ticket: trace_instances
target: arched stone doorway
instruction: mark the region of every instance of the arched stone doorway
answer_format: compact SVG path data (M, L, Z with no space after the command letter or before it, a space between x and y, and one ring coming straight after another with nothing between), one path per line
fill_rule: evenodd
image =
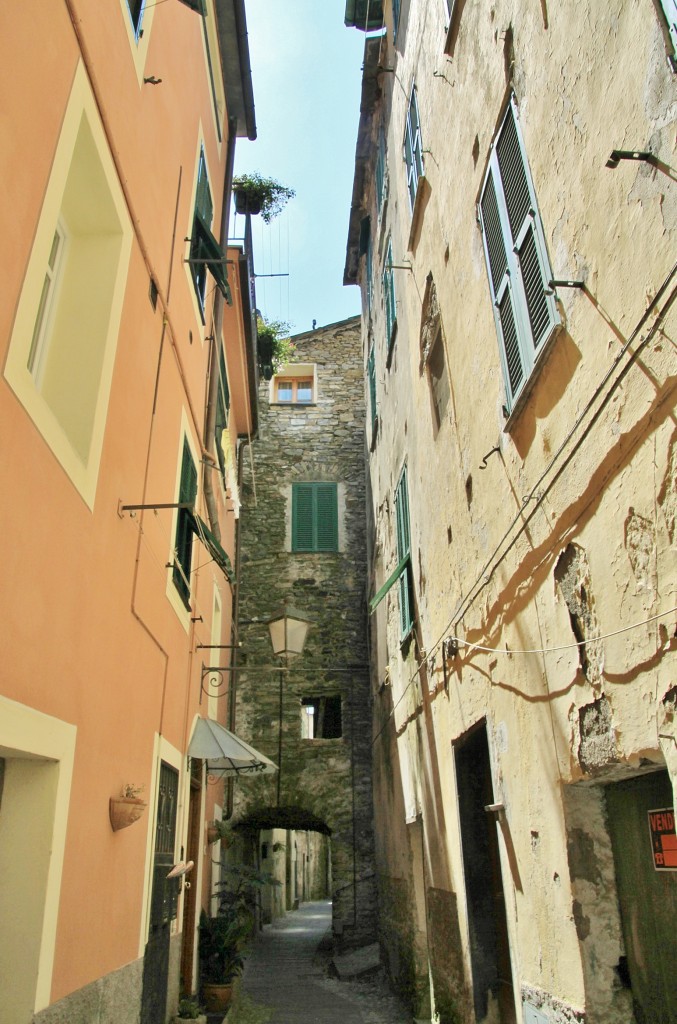
M243 836L246 859L261 871L269 873L280 883L278 892L260 894L263 924L307 900L332 899L332 931L335 944L339 949L367 944L375 939L376 893L374 873L370 866L359 875L358 852L350 815L339 813L331 823L309 808L300 804L286 804L279 806L259 805L235 814L232 823L233 831Z

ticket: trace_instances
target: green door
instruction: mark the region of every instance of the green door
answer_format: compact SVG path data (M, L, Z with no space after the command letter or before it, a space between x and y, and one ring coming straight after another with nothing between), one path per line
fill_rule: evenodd
M656 772L606 787L609 827L615 864L618 895L630 982L638 1024L677 1024L677 870L667 866L674 862L674 840L670 834L670 825L674 826L673 795L668 773Z

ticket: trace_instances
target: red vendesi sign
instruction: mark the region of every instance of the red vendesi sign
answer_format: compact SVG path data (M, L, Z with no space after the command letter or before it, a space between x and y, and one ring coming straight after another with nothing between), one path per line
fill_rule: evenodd
M677 836L675 828L675 814L672 808L648 810L648 819L655 870L659 871L668 870L677 870Z

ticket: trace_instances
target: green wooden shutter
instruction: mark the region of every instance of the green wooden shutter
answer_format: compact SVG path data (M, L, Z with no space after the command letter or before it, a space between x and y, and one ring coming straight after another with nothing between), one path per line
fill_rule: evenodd
M337 485L332 483L317 483L315 489L316 551L338 551L338 514Z
M337 485L333 483L301 483L292 485L292 551L338 551L338 514Z
M206 165L204 150L201 149L198 172L198 178L196 190L195 211L202 219L208 228L210 227L213 219L213 206Z
M187 604L190 594L190 589L186 582L190 577L192 555L193 519L191 512L187 509L178 509L177 522L175 539L176 559L180 568L175 565L173 571L173 581L183 599ZM194 504L197 493L197 472L187 440L184 441L179 492L179 502Z
M410 551L410 531L408 497L407 472L405 467L400 478L395 494L396 532L398 563L406 560L398 581L400 622L400 631L401 639L405 638L411 630L413 623L413 608Z
M313 496L314 492L312 484L294 484L292 490L292 551L313 550Z

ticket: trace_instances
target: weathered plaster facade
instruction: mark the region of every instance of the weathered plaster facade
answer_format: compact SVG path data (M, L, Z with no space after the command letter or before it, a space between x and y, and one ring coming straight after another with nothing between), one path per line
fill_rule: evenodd
M260 385L260 434L252 446L253 473L249 458L245 458L242 491L239 636L243 654L237 681L235 730L280 765L280 774L255 780L235 792L235 825L254 820L262 828L313 829L314 825L331 833L331 862L334 935L343 946L355 946L373 941L376 926L372 825L370 700L365 601L366 580L364 410L359 318L354 318L294 337L297 364L313 382L312 401L299 404L276 401L276 380ZM292 551L292 487L305 482L337 484L338 522L337 551ZM281 675L275 668L266 621L285 602L307 612L313 620L303 653ZM340 699L340 730L330 738L303 738L302 731L303 700ZM296 364L290 364L282 375L293 378Z
M661 956L675 962L675 932L659 929L660 940L630 934L641 914L625 881L624 845L636 851L637 886L648 903L676 906L677 871L654 871L644 797L622 828L618 797L646 786L667 807L677 781L674 672L675 628L675 248L677 225L675 158L676 81L660 6L647 0L528 5L498 0L490 6L440 0L402 0L396 27L390 2L384 3L385 35L367 40L345 283L360 283L370 453L369 598L377 596L402 559L395 493L407 467L413 629L402 641L402 589L396 580L371 613L376 828L382 947L392 975L413 997L418 1017L437 1012L441 1020L627 1021L658 1018L667 1000L677 1013ZM533 184L529 225L542 222L546 262L538 263L536 288L554 325L538 348L525 385L512 401L503 375L485 253L480 206L510 103ZM403 139L415 86L423 173L410 203ZM613 149L652 153L652 162L622 158L615 169L605 165ZM521 239L509 294L530 271ZM586 285L550 288L550 279Z

